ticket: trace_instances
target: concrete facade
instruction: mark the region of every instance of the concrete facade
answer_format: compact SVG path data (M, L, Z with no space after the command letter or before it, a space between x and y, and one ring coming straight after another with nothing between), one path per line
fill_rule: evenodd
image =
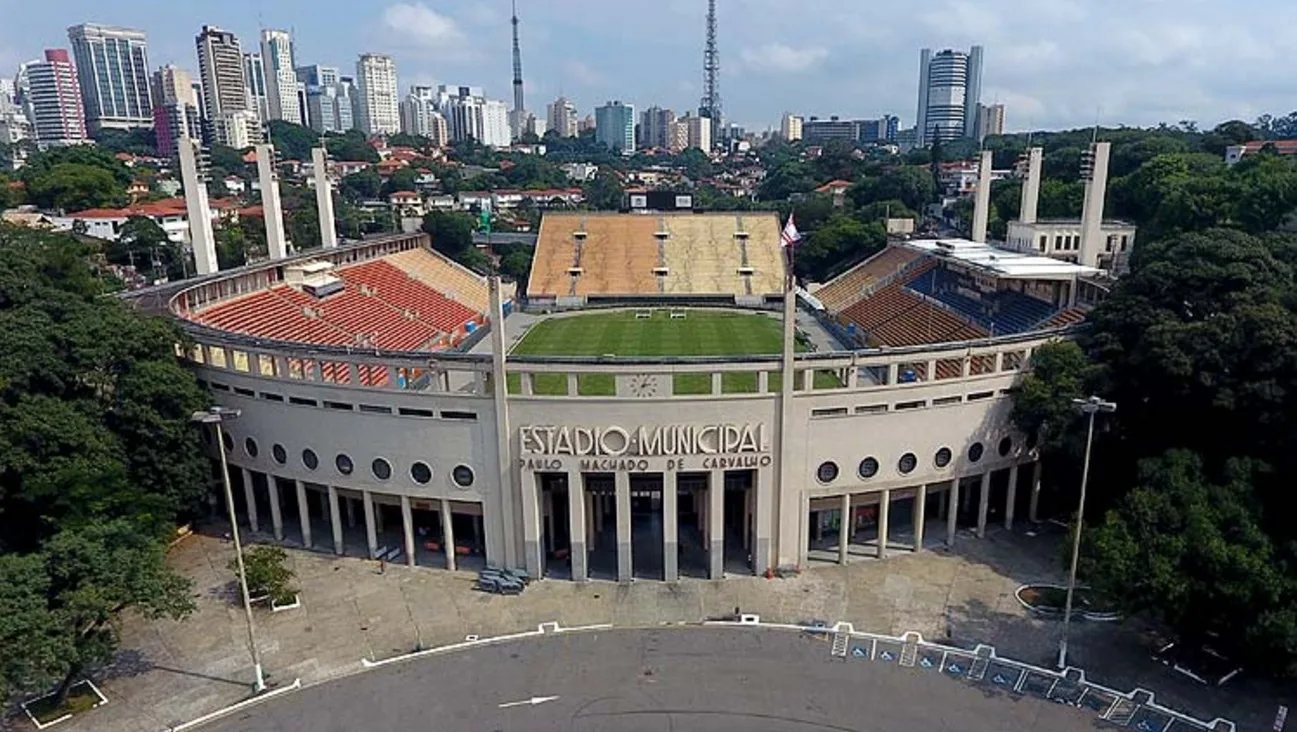
M686 535L707 554L700 566L707 576L803 567L812 561L816 538L807 519L837 514L849 530L843 545L853 545L864 506L878 506L877 555L888 552L889 521L914 522L912 550L922 550L925 517L944 510L954 528L960 482L978 502L977 531L984 532L991 509L1008 523L1015 509L989 489L1009 474L1008 503L1028 492L1016 490L1018 467L1035 459L1028 445L1009 425L1010 395L1035 347L1061 336L1059 332L923 347L785 356L782 360L501 358L506 342L500 335L490 354L430 353L361 354L318 346L274 345L185 323L197 346L185 355L219 404L243 410L242 418L227 425L226 453L233 472L250 471L249 492L282 483L308 524L312 504L342 549L340 500L350 514L357 499L365 510L370 555L401 544L381 542L383 516L405 537L412 535L411 512L435 511L442 526L424 516L419 545L438 545L448 567L469 554L449 534L480 548L479 562L586 580L605 557L608 576L624 581L645 573L638 560L653 562L649 577L672 580L684 569ZM177 314L266 286L278 276L269 264L198 284L174 295L171 307ZM373 241L311 255L341 263L362 260L427 244L416 235ZM674 374L712 373L710 394L675 394ZM615 396L584 396L582 384L591 377L613 380ZM541 396L535 380L567 380L567 396ZM756 382L756 393L729 393L723 385L742 374ZM900 372L949 373L955 378L901 382ZM817 389L816 372L832 372L844 387ZM276 505L258 492L246 501L250 519L257 505ZM385 386L368 386L377 370L386 370ZM503 308L497 298L492 313L497 323Z

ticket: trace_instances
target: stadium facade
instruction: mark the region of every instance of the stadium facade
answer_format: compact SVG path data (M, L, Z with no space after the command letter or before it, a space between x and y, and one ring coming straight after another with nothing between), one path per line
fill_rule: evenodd
M656 216L548 216L540 234L531 281L546 312L509 316L522 305L502 294L498 280L479 277L434 253L422 233L374 239L210 276L171 290L166 306L192 340L178 350L219 404L242 410L241 418L226 424L223 446L206 433L209 450L225 450L241 511L255 530L267 525L277 539L320 550L456 569L501 565L555 578L659 579L769 572L931 547L966 529L977 534L1035 512L1041 473L1031 439L1015 431L1009 418L1013 394L1036 348L1066 335L1098 292L1087 267L962 241L900 242L850 270L815 296L785 297L767 285L783 278L774 214ZM784 319L782 354L700 358L510 356L513 322L598 304L624 306L628 318L687 317L686 305L754 309ZM793 335L804 328L821 328L851 347L797 353Z

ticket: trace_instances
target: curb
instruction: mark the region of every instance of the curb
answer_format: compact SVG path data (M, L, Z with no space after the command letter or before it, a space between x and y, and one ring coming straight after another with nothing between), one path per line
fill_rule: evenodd
M261 694L215 711L188 722L168 727L162 732L181 732L201 725L221 717L255 705L267 700L302 688L301 678L297 678L291 685Z

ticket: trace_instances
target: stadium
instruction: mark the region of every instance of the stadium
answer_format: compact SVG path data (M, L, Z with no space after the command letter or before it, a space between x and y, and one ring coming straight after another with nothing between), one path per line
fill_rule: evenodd
M1105 290L1099 270L1029 252L1014 252L960 239L897 241L815 290L786 297L780 221L774 213L688 213L548 214L541 225L525 299L439 255L424 234L387 236L286 257L183 283L167 292L166 309L191 339L178 350L219 404L242 411L221 433L204 433L210 450L224 449L239 511L252 527L290 545L453 570L503 566L560 579L657 580L776 572L917 551L1035 513L1040 475L1031 439L1015 432L1008 418L1014 389L1037 347L1067 335Z

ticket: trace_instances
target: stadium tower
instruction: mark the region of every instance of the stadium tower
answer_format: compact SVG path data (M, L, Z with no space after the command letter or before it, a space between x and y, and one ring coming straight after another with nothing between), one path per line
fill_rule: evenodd
M516 10L516 0L513 4L512 25L513 80L513 111L519 115L525 110L524 97L524 87L522 73L522 65L519 38L519 21Z
M706 41L704 55L704 91L699 110L699 116L711 119L714 134L718 131L722 121L722 112L719 85L720 59L717 44L717 29L716 0L709 0L706 28Z

